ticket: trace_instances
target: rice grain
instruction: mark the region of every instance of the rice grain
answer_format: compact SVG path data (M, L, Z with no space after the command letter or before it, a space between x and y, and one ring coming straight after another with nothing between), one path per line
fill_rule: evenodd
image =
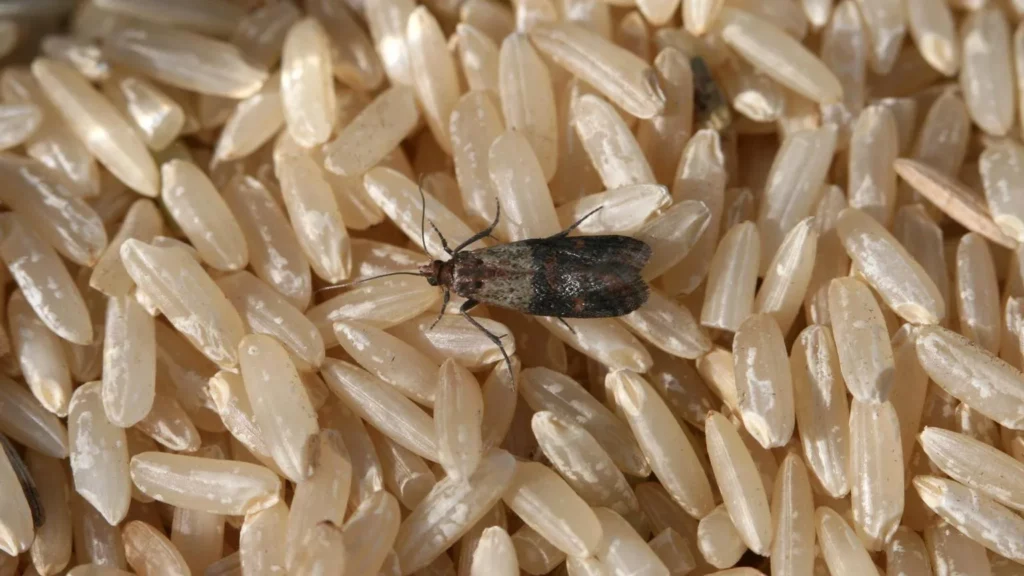
M38 107L42 115L40 124L25 144L25 152L28 156L65 175L71 183L72 190L77 196L94 197L100 193L100 177L95 160L86 146L72 131L57 110L49 101L46 93L28 70L24 68L7 67L0 76L0 93L7 104L32 105Z
M250 257L249 261L255 274L285 297L300 310L306 309L312 290L308 263L294 232L290 227L283 211L263 182L251 176L245 176L232 181L223 192L224 199L233 214L244 236Z
M256 421L272 458L290 480L299 482L310 477L316 468L318 447L316 440L319 428L314 410L286 350L270 336L251 334L242 339L239 345L240 370Z
M891 403L867 403L854 399L850 412L850 466L852 511L857 532L868 551L881 551L898 527L904 506L904 493L903 458L899 434L899 424L897 415Z
M11 336L11 351L19 369L29 389L41 407L52 414L62 417L67 415L69 402L72 396L72 379L65 351L58 336L48 329L35 313L21 291L17 289L11 296L6 307L8 326Z
M886 401L892 388L895 369L892 350L883 314L869 287L858 279L851 277L833 279L829 288L829 304L836 346L844 380L853 397L863 402L878 403Z
M985 8L972 13L964 20L961 31L962 43L962 66L960 81L967 107L974 123L985 132L994 136L1005 136L1014 123L1015 116L1013 74L1009 25L1001 10Z
M740 412L745 428L762 447L769 448L785 446L789 441L795 427L795 415L792 377L783 334L774 318L768 314L755 314L748 317L736 332L733 342L734 369Z
M602 535L602 527L594 513L586 504L558 475L539 463L521 462L516 465L515 477L502 498L508 507L555 547L569 555L584 557L593 555L598 549Z
M938 289L919 263L900 245L892 235L873 219L859 210L848 208L841 213L837 222L836 229L847 253L856 265L859 273L875 289L886 305L907 321L934 325L944 318L946 306Z
M641 525L638 502L624 476L615 466L609 455L586 429L574 422L547 411L535 412L531 420L531 427L542 450L555 469L590 506L608 508L629 519L634 526Z
M929 576L933 573L929 559L928 551L923 540L920 535L905 526L901 526L894 534L893 538L886 546L886 573L897 574L904 574L908 576Z
M555 99L550 74L546 66L524 35L511 35L502 42L499 59L498 86L505 123L508 128L523 133L529 141L540 163L546 182L554 176L558 163L558 132Z
M239 102L231 109L215 146L213 158L215 162L224 162L241 159L251 155L278 133L285 124L281 91L281 82L276 78L270 78L259 92Z
M326 522L340 527L344 518L351 484L351 468L346 447L337 431L326 429L311 438L319 455L313 473L297 483L290 506L285 537L285 562L291 572L307 573L298 568L317 536L318 527Z
M288 507L282 500L273 506L246 516L239 535L239 552L243 573L285 573L285 544L287 519L289 512Z
M413 84L422 108L425 119L434 137L443 150L450 155L452 148L449 126L449 119L459 97L460 90L456 67L452 57L447 48L444 34L434 16L424 7L419 7L411 13L406 24L405 39L408 51Z
M723 569L734 566L748 549L734 526L724 505L718 505L712 512L700 520L698 527L696 544L704 559L716 568Z
M630 114L639 118L650 118L663 111L665 104L665 97L657 83L652 70L638 57L623 48L618 47L597 34L570 23L546 23L535 26L530 32L530 39L538 49L564 68L599 91L606 97Z
M643 477L650 474L650 467L628 426L616 417L609 409L599 402L576 381L563 374L546 368L536 367L524 370L518 382L520 393L534 412L549 411L558 417L577 423L592 435L622 471L635 476Z
M229 43L184 30L140 22L123 25L104 37L104 53L111 62L141 72L154 79L172 86L199 93L232 98L246 98L256 93L268 78L268 71L250 65L239 48Z
M698 200L684 200L678 202L650 220L634 233L634 237L642 241L651 248L651 255L642 272L642 276L649 281L654 279L670 269L687 255L709 228L712 214L705 204Z
M726 6L720 12L718 18L722 39L743 58L781 84L809 99L824 104L835 103L843 98L843 89L835 75L816 57L794 39L773 24L752 13Z
M379 380L356 366L329 358L324 364L322 373L328 386L358 415L393 440L419 456L435 462L438 458L437 436L432 418L391 386Z
M642 184L655 184L655 177L636 139L622 118L608 102L594 94L585 94L572 104L572 108L576 132L607 190Z
M516 463L511 455L501 450L493 450L483 458L475 473L467 480L447 478L437 483L401 524L395 544L395 550L404 574L410 574L428 565L464 534L499 501L503 494L507 498L516 491L514 480L517 474L517 469L527 465Z
M360 91L374 91L384 79L384 70L370 38L367 34L361 21L363 14L357 14L346 4L336 4L328 0L307 0L304 4L307 13L318 20L324 29L330 42L330 58L328 62L332 63L334 77L342 83Z
M437 441L439 463L443 466L448 476L454 478L469 478L475 470L483 455L483 448L481 430L484 406L479 384L471 373L451 359L447 359L441 366L437 378L437 396L433 414Z
M25 459L28 471L35 482L45 517L43 525L38 527L30 549L32 564L39 574L54 574L64 569L71 560L73 541L71 515L68 505L68 495L71 491L70 484L65 465L62 461L27 450Z
M1014 250L1017 242L1005 235L993 221L986 208L971 190L962 183L927 165L911 159L902 158L894 161L894 168L898 174L944 213L970 230L978 233L994 243Z
M111 526L118 524L128 512L131 496L127 445L124 431L107 421L103 410L101 394L101 382L91 382L77 389L71 400L69 411L69 438L71 445L71 465L76 492L98 511Z
M984 547L941 520L937 520L924 530L925 541L928 548L935 576L954 576L960 574L977 574L984 575L991 574L991 566Z
M1021 375L1020 371L975 345L966 338L941 327L921 327L917 342L917 355L922 366L934 382L943 388L948 393L966 403L973 409L1012 429L1024 427L1024 400L1022 396Z
M129 295L109 299L105 326L103 364L103 384L102 395L105 413L112 424L122 427L130 427L142 420L151 409L155 392L156 364L156 351L154 321Z
M111 104L71 67L61 62L41 58L32 63L32 72L51 102L63 117L72 131L84 142L89 151L121 181L141 194L152 197L157 195L159 179L154 161L134 131Z
M237 346L244 333L242 321L223 293L199 264L185 250L177 248L160 248L148 245L136 239L130 239L123 244L120 250L122 260L129 274L135 282L156 304L167 319L198 349L208 358L224 368L233 368L238 362Z
M69 449L67 431L64 425L53 412L46 409L24 386L4 376L0 376L0 432L27 448L53 459L63 459L68 457Z
M828 507L820 506L814 512L817 537L821 547L822 554L827 564L829 572L836 576L861 576L879 574L867 552L857 536L840 514Z
M134 455L131 461L131 475L133 483L144 493L157 500L177 507L205 511L213 514L244 515L268 508L276 503L281 486L279 478L271 470L246 463L153 452Z
M762 245L758 235L758 226L752 222L743 222L727 232L720 242L709 267L705 293L705 298L700 317L701 326L735 332L739 329L742 322L753 312L756 284Z

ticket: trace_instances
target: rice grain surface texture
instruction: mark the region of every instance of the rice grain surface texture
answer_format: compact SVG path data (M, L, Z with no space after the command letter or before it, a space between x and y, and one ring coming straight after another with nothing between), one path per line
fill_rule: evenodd
M0 576L236 575L409 576L812 576L1010 576L1024 565L1024 160L1019 128L1024 107L1024 3L1020 0L302 0L11 0L0 9ZM647 244L644 303L619 317L539 317L457 296L483 287L528 306L571 293L569 309L621 307L619 251L546 255L547 239L576 224L561 242L584 249L580 236L629 236ZM585 258L595 275L590 287L566 277L559 259ZM424 265L459 258L458 274L427 280ZM473 251L499 246L511 255L495 263Z

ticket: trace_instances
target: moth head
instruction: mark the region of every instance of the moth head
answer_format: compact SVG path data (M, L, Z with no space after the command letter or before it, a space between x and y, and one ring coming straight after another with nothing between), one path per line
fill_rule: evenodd
M440 279L443 262L439 260L435 260L429 264L426 264L419 267L419 273L425 277L429 285L434 286L438 286L440 282Z

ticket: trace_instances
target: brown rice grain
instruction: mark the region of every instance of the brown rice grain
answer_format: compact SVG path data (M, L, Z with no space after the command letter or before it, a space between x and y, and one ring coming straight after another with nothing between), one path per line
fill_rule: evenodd
M795 417L792 378L783 334L773 317L767 314L755 314L748 317L736 332L733 343L734 369L740 412L745 428L761 446L766 448L781 447L788 443L795 427Z
M753 459L745 446L735 426L719 413L713 411L708 417L705 427L709 457L725 505L737 531L748 548L761 555L767 555L770 551L772 532L770 509L764 485L759 481L759 475Z
M314 472L297 484L290 506L285 537L285 562L290 571L300 572L299 567L305 552L315 538L318 526L324 523L340 526L345 516L351 482L351 466L346 448L339 433L335 430L325 429L313 438L319 455Z
M700 520L698 527L696 544L704 559L717 568L722 569L734 566L748 549L734 526L724 505L718 505L712 512Z
M101 382L91 382L77 389L71 400L69 411L69 439L71 443L71 465L76 492L98 511L110 525L117 525L127 513L131 497L128 450L124 431L107 421L103 409L101 395Z
M708 328L714 328L734 332L739 329L742 322L753 311L756 283L762 245L758 232L758 226L752 222L745 222L736 226L725 234L718 246L709 267L704 302L700 316L701 325Z
M985 549L982 545L969 538L945 522L938 520L924 530L925 541L929 551L933 572L937 576L953 576L959 574L991 574L991 567Z
M518 468L527 464L517 464L511 455L501 450L494 450L484 457L473 476L465 480L447 478L438 483L403 521L399 529L395 547L404 574L409 574L429 564L439 556L443 557L444 551L474 525L505 494L507 498L516 492L513 481Z
M59 337L46 327L32 309L21 291L17 289L11 296L6 307L6 311L11 337L11 352L30 391L42 408L51 413L61 417L66 416L72 395L72 379L64 348Z

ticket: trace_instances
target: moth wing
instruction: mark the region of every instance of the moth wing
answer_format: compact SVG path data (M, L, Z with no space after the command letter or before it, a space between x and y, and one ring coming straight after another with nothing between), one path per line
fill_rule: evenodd
M639 274L650 255L650 248L641 241L621 236L589 236L551 239L534 247L539 269L533 280L534 296L529 309L530 314L571 318L593 318L622 316L638 308L647 300L649 289Z

